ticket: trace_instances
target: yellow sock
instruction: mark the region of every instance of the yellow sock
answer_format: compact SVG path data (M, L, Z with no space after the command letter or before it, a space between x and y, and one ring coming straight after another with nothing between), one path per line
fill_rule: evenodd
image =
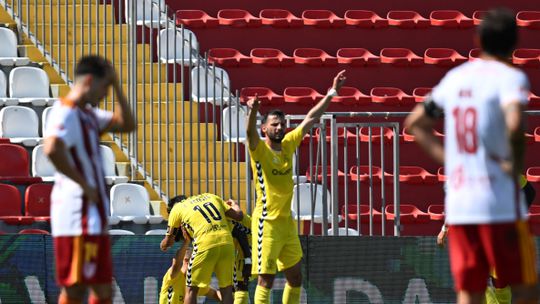
M301 288L299 287L292 287L288 284L286 284L285 288L284 288L282 300L283 304L299 304L300 302L300 298Z
M248 304L249 297L248 292L249 291L236 291L234 294L234 304Z
M254 300L255 304L269 304L270 302L270 294L271 290L262 286L258 285L257 286L255 291L255 295Z
M511 302L511 289L509 286L504 288L500 288L488 287L486 290L485 295L486 303L489 304L510 304Z

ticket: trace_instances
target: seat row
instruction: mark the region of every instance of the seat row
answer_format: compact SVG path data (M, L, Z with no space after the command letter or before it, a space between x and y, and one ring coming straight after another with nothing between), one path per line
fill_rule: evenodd
M28 65L30 62L29 58L25 57L19 57L18 52L18 48L17 35L11 30L7 28L0 27L0 41L2 41L2 44L0 44L0 66L8 67L15 66L21 66Z
M252 64L261 64L269 66L282 67L291 66L295 64L300 64L312 66L334 66L338 64L344 64L354 66L368 66L382 63L400 66L416 66L424 64L452 67L467 61L478 59L480 55L480 49L471 49L465 58L455 50L448 48L427 48L422 56L415 54L412 50L405 48L383 48L377 56L365 48L340 48L334 57L321 49L313 48L297 48L290 57L278 49L268 48L253 48L248 56L233 48L211 48L208 52L209 60L224 67L240 67ZM540 67L540 49L516 49L512 56L513 63L520 66L531 67Z
M297 17L289 11L284 9L262 9L257 17L245 10L239 9L223 9L218 11L216 18L201 10L176 10L176 21L178 25L182 24L188 27L197 28L210 28L218 25L249 28L265 25L282 28L292 28L306 26L313 26L321 28L337 28L349 25L364 28L381 28L391 26L403 28L425 28L430 26L448 28L468 28L479 24L485 11L475 11L472 16L468 17L456 10L434 10L427 19L417 12L409 10L390 10L385 17L378 16L375 12L367 10L347 10L342 18L329 10L303 10L301 17ZM522 11L517 14L516 19L519 26L536 29L540 28L540 11Z
M9 74L9 81L5 74L0 69L0 106L5 105L30 104L36 106L42 106L51 105L58 99L50 97L50 82L47 73L42 69L35 67L14 67Z

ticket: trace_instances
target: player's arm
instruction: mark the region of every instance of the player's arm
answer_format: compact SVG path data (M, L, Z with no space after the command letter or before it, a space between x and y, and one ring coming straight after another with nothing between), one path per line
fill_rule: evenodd
M525 131L523 115L524 106L517 99L516 101L508 102L503 105L503 109L509 142L511 147L511 159L510 168L503 166L503 169L517 178L522 172L524 165L525 139Z
M57 171L61 173L80 185L86 197L90 202L94 202L98 201L98 193L96 189L92 187L87 183L85 177L67 160L69 159L68 150L63 140L55 136L49 136L44 139L44 153L50 160L55 167Z
M257 131L257 115L260 105L260 101L257 95L253 99L248 100L247 104L248 108L247 123L247 131L246 133L248 145L250 150L253 151L255 150L260 140L259 135Z
M175 241L177 234L182 233L183 235L184 231L184 230L178 227L181 227L181 223L178 222L176 217L174 217L170 215L169 218L169 227L168 225L166 234L160 244L160 247L162 251L166 251L169 249L168 248L172 247ZM184 240L188 242L189 238L186 239L184 234Z
M245 258L250 258L251 256L251 252L247 234L246 233L244 229L242 229L242 224L238 223L239 222L234 222L233 224L234 226L232 230L232 235L238 242Z
M190 243L189 241L185 241L179 249L177 250L172 262L171 269L171 278L175 278L178 274L183 273L181 274L185 273L185 271L183 265L183 260Z
M415 137L415 141L435 160L440 164L444 164L444 148L441 142L436 137L433 132L433 128L436 120L443 117L443 111L438 107L430 96L426 98L424 103L416 106L411 114L406 118L405 125Z
M303 128L302 129L302 136L306 134L312 127L321 117L328 108L333 97L336 96L339 90L345 82L346 78L344 74L346 70L343 70L337 74L334 79L332 89L309 111L307 115L301 123L299 127Z
M136 122L122 88L116 72L113 66L110 66L109 72L111 79L112 86L117 99L118 106L115 107L112 119L110 124L104 132L120 132L125 133L134 131L136 126Z
M225 211L225 215L230 218L237 221L242 221L244 214L243 216L243 211L241 210L239 205L234 200L230 199L225 203L231 207Z

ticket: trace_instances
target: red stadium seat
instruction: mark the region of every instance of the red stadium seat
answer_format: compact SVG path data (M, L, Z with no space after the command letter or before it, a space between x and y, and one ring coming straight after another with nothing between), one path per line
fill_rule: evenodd
M345 87L347 86L341 88L338 92L338 96L333 97L332 102L340 103L344 105L367 105L371 103L371 96L366 95L354 87Z
M0 144L9 143L10 143L10 142L9 138L0 138Z
M262 21L262 24L266 25L270 25L277 28L302 27L304 23L302 19L297 17L287 10L281 9L264 9L259 12L259 17Z
M428 214L420 210L415 206L411 204L400 204L399 208L400 216L400 222L404 224L408 224L416 222L421 223L428 222L430 218ZM394 205L390 204L385 206L385 210L386 218L389 220L395 220Z
M526 174L527 180L530 182L535 182L533 183L540 182L540 167L531 167L527 169Z
M436 10L431 12L430 17L430 21L432 26L438 26L446 28L468 28L474 26L474 23L472 19L467 17L459 11L453 10Z
M269 48L255 48L251 50L250 55L251 59L254 64L263 64L267 66L275 67L282 66L290 66L294 65L294 58L286 55L281 51L277 49Z
M512 59L514 64L526 67L540 67L540 49L517 49L513 52Z
M387 13L387 19L389 25L396 26L402 28L427 28L430 24L429 20L421 16L418 12L412 11L406 11L392 10Z
M467 61L467 58L461 55L456 51L452 49L446 48L428 48L424 54L424 63L429 64L433 64L446 67L450 67L458 65Z
M529 101L528 108L536 108L540 107L540 96L537 95L531 92L529 94Z
M312 170L310 173L309 167L306 171L305 175L307 179L308 182L311 182L311 174L312 172L315 177L317 179L313 182L321 184L323 179L323 176L326 176L327 180L327 184L331 184L332 168L329 166L326 167L326 172L323 172L323 170L322 166L312 166ZM345 182L344 178L345 176L344 172L338 169L338 181L341 185Z
M258 18L249 13L248 11L240 9L223 9L218 11L218 15L217 15L220 25L226 25L236 27L261 27L262 23L261 19Z
M525 27L533 29L540 29L540 11L521 11L517 13L516 17L517 25L523 27Z
M412 105L415 101L414 97L405 93L399 88L387 87L375 87L370 91L370 95L372 99L372 102L390 106L401 106Z
M305 10L302 14L302 18L305 25L310 25L322 28L338 27L342 27L346 25L346 23L344 19L337 16L332 11L326 10Z
M337 58L330 55L323 50L314 48L298 48L294 50L293 56L296 64L303 64L313 66L335 66L337 63Z
M529 221L532 223L540 224L540 206L538 205L534 205L534 204L529 207Z
M184 25L191 28L208 28L215 27L219 25L219 21L215 18L210 16L205 12L201 10L176 10L176 24L179 25L183 24Z
M344 64L348 64L352 66L371 66L376 65L380 63L380 58L367 50L363 48L342 48L337 51L337 57L338 63Z
M14 225L28 225L34 222L33 217L23 216L21 209L22 207L20 194L18 189L14 186L6 184L0 184L0 220L7 224Z
M251 64L251 58L241 53L237 50L232 48L213 48L208 50L208 54L209 62L217 64L224 67L234 67L247 66Z
M284 97L274 92L270 89L265 87L247 87L242 89L240 94L241 96L241 100L244 104L248 99L254 97L256 94L261 101L263 105L271 105L276 106L284 104Z
M348 218L353 221L357 221L359 214L361 221L365 223L369 221L370 211L370 207L364 203L359 205L355 203L353 204L347 204L342 207L342 216L345 217L346 213ZM376 209L372 209L373 221L376 222L381 222L381 217L382 213ZM347 214L345 211L347 209Z
M474 25L479 25L482 21L482 19L483 15L488 11L477 10L479 11L474 11L472 17Z
M24 229L20 231L19 230L18 234L38 234L49 235L50 233L48 231L40 229Z
M33 216L37 220L43 220L47 221L50 220L50 198L53 186L52 184L47 184L42 183L38 184L34 184L27 187L25 195L25 216Z
M40 182L42 178L36 177L31 177L29 174L29 164L28 153L23 147L12 144L0 144L0 165L0 181L7 182L11 182L19 184L28 184Z
M362 28L382 28L388 26L388 21L378 15L372 11L364 10L347 10L344 15L346 24L356 26Z
M285 102L297 103L302 104L308 105L312 105L322 98L323 96L312 88L306 87L287 87L284 91Z
M391 143L391 142L393 138L393 133L392 129L384 127L383 130L383 134L381 137L381 131L379 127L372 127L371 130L371 142L374 143L380 143L382 137L384 138L384 142L387 143ZM360 140L363 142L370 142L369 129L368 127L361 127L359 130L360 136Z
M346 137L348 143L354 144L356 137L354 133L350 131L345 128L337 128L338 136L338 144L341 145L344 143ZM317 128L315 132L315 137L318 141L319 140L321 136L321 129ZM326 142L331 142L330 130L328 128L326 131Z
M444 171L444 167L440 167L437 172L438 179L441 183L442 182L446 181L446 176Z
M415 141L415 136L412 134L408 132L410 131L406 128L405 127L402 131L403 140L406 142L411 142ZM444 137L444 134L441 133L436 130L433 130L433 134L438 137Z
M370 178L369 171L369 166L362 165L360 166L352 166L349 171L349 175L352 181L369 182ZM372 173L373 183L380 183L382 174L381 172L381 168L376 166L372 166Z
M418 102L423 102L426 96L431 93L432 89L433 88L425 87L421 87L413 89L413 94L412 94L415 100L415 102L420 103Z
M443 204L433 204L428 207L428 213L430 217L431 220L440 221L444 221L444 216L445 218L444 212L445 214L445 208Z
M480 58L481 50L480 48L475 48L471 50L470 49L469 56L469 61L475 60Z
M410 50L405 48L383 48L380 53L380 59L382 63L387 63L392 64L398 66L417 66L423 64L423 58L417 55Z
M438 183L438 179L436 175L430 173L422 167L414 166L399 166L399 181L404 183L417 184L433 184ZM394 174L385 172L385 179L392 183Z

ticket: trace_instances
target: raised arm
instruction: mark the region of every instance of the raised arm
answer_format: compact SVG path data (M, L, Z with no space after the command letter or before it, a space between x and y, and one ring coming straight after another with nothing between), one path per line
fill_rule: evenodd
M183 268L183 260L190 243L189 241L184 241L181 247L177 250L172 262L171 269L171 278L175 277L179 274L184 272L182 268Z
M326 96L321 99L308 113L306 117L300 125L303 131L303 136L310 130L314 123L316 123L324 113L328 107L333 97L338 95L338 92L345 82L346 78L344 74L347 71L343 70L337 74L334 79L332 89L328 92Z
M238 221L242 221L243 217L243 213L238 204L238 203L231 199L230 199L225 203L231 207L231 208L226 211L225 214L228 217L234 220Z
M120 84L117 73L112 65L109 71L111 79L112 86L115 94L116 94L118 106L115 108L112 120L112 122L107 131L114 132L121 132L125 133L134 131L136 127L136 122L125 95Z
M247 132L246 132L248 144L250 150L255 150L260 140L259 135L257 131L257 113L259 109L260 103L260 99L259 101L257 94L254 98L248 100L247 104L248 108L247 127Z

